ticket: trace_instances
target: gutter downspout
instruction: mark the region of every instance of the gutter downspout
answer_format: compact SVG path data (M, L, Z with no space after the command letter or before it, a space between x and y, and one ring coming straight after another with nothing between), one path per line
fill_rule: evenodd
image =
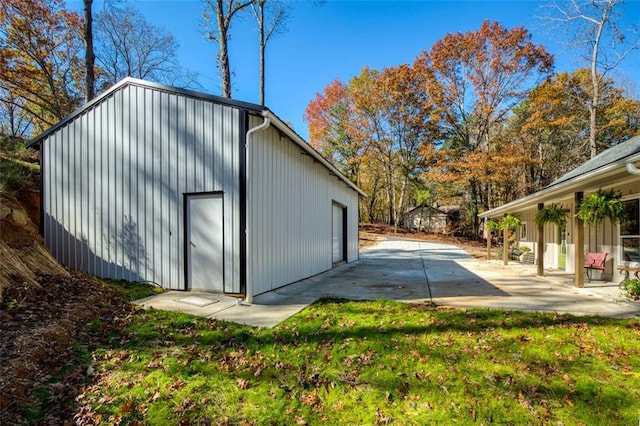
M245 169L246 191L246 205L247 213L251 212L251 196L252 186L250 178L251 174L249 149L252 135L257 132L265 129L270 126L270 119L266 117L264 110L262 113L264 119L263 123L256 127L250 129L246 132L245 145ZM253 303L253 281L252 270L249 253L247 249L246 258L247 275L246 275L245 302L250 304ZM249 226L247 222L245 232L247 247L249 240ZM246 217L250 217L248 213Z
M629 162L627 163L626 164L626 169L630 174L639 175L640 175L640 169L636 167L633 163Z

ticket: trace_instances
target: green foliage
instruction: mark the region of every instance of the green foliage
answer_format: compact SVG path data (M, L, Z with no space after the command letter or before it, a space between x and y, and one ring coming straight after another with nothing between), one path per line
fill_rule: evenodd
M631 279L625 281L621 284L625 297L626 297L634 301L640 301L640 279Z
M499 221L496 221L492 219L491 219L487 221L486 225L489 232L493 233L499 230L500 229L500 225Z
M499 225L499 230L507 230L511 232L515 231L517 229L522 225L520 217L508 213L505 217L500 220Z
M430 190L425 188L415 188L413 194L413 198L416 206L423 206L431 204L432 198L432 194Z
M75 421L86 424L99 422L161 424L206 424L214 422L228 424L450 424L456 422L486 424L634 424L640 409L640 380L634 372L640 370L640 356L635 348L639 323L637 319L625 320L538 313L507 312L496 310L445 310L426 305L410 305L387 301L363 302L323 299L273 329L260 329L169 312L139 310L129 319L120 336L114 336L112 348L100 348L92 353L98 379L87 386L77 400L83 409Z
M0 135L0 151L7 153L21 152L25 150L25 140L21 138L8 135Z
M600 223L605 219L609 219L612 223L616 223L624 219L625 215L624 204L621 199L621 195L612 190L607 191L600 189L598 191L584 198L581 203L577 212L576 216L584 221L585 224L596 225Z
M537 226L542 226L548 223L552 223L556 225L561 228L565 227L567 222L567 217L569 210L555 203L548 206L546 206L537 212L534 219Z
M0 192L19 198L24 191L40 187L40 168L36 165L30 164L11 157L0 156Z

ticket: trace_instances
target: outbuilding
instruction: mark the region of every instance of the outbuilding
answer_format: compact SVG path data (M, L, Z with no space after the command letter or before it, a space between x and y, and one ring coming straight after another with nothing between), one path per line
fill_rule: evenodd
M40 149L42 178L42 230L47 247L61 264L104 278L151 282L176 290L203 290L252 297L358 259L358 197L365 194L266 107L131 78L126 78L31 141L29 145Z
M453 205L435 207L427 206L410 207L402 218L402 223L404 228L413 230L438 233L447 234L452 232L457 226L459 222L460 211L459 206Z

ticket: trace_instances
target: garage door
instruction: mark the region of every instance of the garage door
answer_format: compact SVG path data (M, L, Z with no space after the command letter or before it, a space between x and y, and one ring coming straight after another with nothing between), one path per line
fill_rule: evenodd
M186 220L187 238L186 251L188 282L188 289L203 290L217 292L223 292L224 284L223 261L223 201L222 194L200 194L187 196Z
M346 232L345 221L345 208L340 205L334 203L332 206L332 261L334 264L346 260L345 251Z

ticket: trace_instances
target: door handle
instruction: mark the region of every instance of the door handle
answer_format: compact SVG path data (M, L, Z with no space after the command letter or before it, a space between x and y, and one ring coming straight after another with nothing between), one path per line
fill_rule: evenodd
M192 247L196 247L196 246L191 240L189 243Z

